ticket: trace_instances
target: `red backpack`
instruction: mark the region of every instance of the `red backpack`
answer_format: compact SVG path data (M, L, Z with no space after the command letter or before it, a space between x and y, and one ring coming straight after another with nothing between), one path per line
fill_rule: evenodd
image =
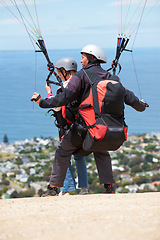
M96 71L93 67L88 69L83 70L86 75L91 83L91 88L88 97L80 104L79 109L79 113L85 122L88 131L84 140L82 146L85 151L106 151L117 150L123 143L123 142L127 140L127 134L128 128L125 123L123 119L125 89L119 81L119 79L116 75L112 76L107 80L101 79L96 73Z

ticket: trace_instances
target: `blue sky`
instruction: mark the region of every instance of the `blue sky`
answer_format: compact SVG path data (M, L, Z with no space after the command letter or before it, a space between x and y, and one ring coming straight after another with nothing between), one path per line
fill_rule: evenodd
M125 11L126 7L126 3L131 3L131 9L137 9L134 7L138 6L139 2L145 2L145 0L98 0L78 0L80 1L72 0L37 0L36 2L42 35L44 37L48 49L62 49L81 48L87 44L96 44L104 48L115 48L118 31L121 22L120 12L121 8L119 4L122 2L123 10L123 16L127 16L130 19ZM17 50L33 49L31 42L25 30L13 15L1 4L0 7L0 50ZM142 21L133 47L160 47L160 2L156 0L148 0L145 9ZM30 0L26 1L29 7L31 7ZM10 1L4 0L8 5ZM18 0L17 3L22 2L21 0ZM21 9L25 9L24 4ZM134 37L131 36L132 41Z

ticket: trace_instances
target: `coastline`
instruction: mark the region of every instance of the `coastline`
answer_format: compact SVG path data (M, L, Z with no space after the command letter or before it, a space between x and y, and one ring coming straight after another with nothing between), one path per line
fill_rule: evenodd
M10 145L11 146L19 144L22 144L27 142L31 142L35 139L43 139L41 140L51 139L51 138L55 140L55 141L59 141L59 138L57 133L57 136L54 137L48 136L49 137L45 136L38 137L26 138L24 136L24 139L21 139L10 142L9 139L7 143L5 143L2 141L0 141L0 151L2 150L2 146L3 144L4 148L8 148L6 147ZM152 131L154 132L145 133L129 134L129 132L127 137L129 138L132 137L137 137L146 135L146 136L150 137L155 136L160 140L160 131L154 131L156 132Z

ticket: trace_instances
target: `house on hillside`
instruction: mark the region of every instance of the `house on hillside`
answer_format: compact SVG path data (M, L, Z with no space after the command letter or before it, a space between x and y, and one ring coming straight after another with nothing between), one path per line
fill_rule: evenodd
M144 183L140 185L139 189L142 190L147 189L153 191L157 190L156 189L155 186L154 186L150 183Z
M17 174L16 176L16 180L17 180L24 183L27 182L29 175L25 174Z
M125 188L129 190L130 193L136 193L138 191L139 187L139 186L135 184L133 185L126 185Z
M158 185L160 185L160 181L155 181L151 183L153 186Z

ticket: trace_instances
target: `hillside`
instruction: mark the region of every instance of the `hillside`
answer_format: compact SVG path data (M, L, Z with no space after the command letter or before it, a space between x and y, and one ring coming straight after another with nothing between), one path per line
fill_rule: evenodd
M15 142L11 144L0 143L0 198L16 198L36 196L42 194L48 184L56 148L58 143L57 139L34 138L29 140ZM114 187L117 193L127 193L156 192L160 192L160 134L146 134L139 136L129 136L127 141L116 151L110 152L112 160L112 166L115 183ZM89 188L90 193L94 193L95 194L103 192L103 187L99 183L98 173L94 159L93 154L86 157L86 163L88 176ZM77 183L78 178L75 161L73 159L72 165L75 178ZM79 192L78 188L75 193Z
M157 193L146 193L124 194L105 195L105 194L92 194L83 196L75 195L63 197L37 198L1 199L0 202L0 240L23 240L46 240L50 239L63 240L63 239L68 240L72 239L77 240L111 240L160 240L160 192Z

